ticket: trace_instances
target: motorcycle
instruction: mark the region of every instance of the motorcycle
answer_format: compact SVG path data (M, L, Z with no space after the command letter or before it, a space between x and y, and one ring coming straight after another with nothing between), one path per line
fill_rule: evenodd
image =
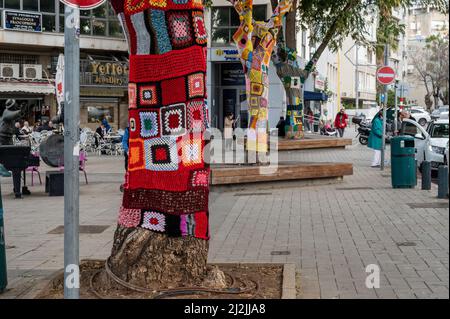
M371 131L371 127L370 123L366 121L363 117L353 117L352 122L353 123L357 125L358 125L357 131L358 131L357 137L359 141L362 145L367 145L368 143L368 139Z

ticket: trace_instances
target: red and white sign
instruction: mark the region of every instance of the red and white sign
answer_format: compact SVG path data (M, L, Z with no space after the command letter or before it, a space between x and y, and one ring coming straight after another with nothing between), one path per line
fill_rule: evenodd
M99 6L105 2L105 0L59 0L63 3L69 6L78 8L82 10L85 10L92 9Z
M395 80L395 72L391 67L387 66L383 66L377 70L376 76L379 83L384 85L388 85L394 82Z

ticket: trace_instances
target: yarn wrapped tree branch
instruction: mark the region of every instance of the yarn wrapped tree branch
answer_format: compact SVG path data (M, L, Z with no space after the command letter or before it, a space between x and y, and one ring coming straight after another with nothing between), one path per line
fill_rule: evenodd
M247 99L249 106L249 124L247 138L247 151L253 151L260 155L267 153L268 149L268 131L269 83L268 70L271 56L277 41L282 25L283 17L290 11L292 0L281 0L273 12L272 16L266 21L255 21L253 18L253 0L230 0L239 16L241 22L239 27L233 36L233 39L237 46L244 71L246 82L246 87Z
M114 284L113 277L136 287L155 290L159 287L196 286L212 286L222 289L224 274L216 276L218 280L211 279L207 269L208 240L210 236L208 218L209 168L203 158L205 144L204 133L209 126L208 113L205 102L206 45L207 37L203 14L203 0L109 0L119 18L129 46L130 66L128 94L129 100L129 160L125 178L123 199L112 249L105 272L98 276L104 288Z

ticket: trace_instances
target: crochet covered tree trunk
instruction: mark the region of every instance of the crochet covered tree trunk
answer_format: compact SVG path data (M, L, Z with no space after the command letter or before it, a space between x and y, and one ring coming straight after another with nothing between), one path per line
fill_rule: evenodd
M135 285L149 287L156 283L188 284L197 282L205 277L209 235L208 217L209 169L202 156L205 146L204 132L208 126L208 116L205 104L206 90L205 84L207 35L204 23L202 0L110 0L121 22L129 47L129 160L124 186L124 193L112 250L108 263L110 270L119 278Z
M249 106L249 126L247 136L247 150L255 152L261 157L268 151L268 119L269 81L268 74L271 57L282 23L283 16L290 10L292 0L284 0L280 1L273 14L267 21L255 21L253 18L253 0L231 0L232 4L239 15L241 23L233 38L237 46L240 56L245 75L247 99Z

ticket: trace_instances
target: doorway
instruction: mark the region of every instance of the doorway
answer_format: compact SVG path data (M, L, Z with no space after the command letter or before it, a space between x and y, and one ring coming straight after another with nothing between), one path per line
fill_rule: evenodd
M234 114L236 121L236 127L247 128L248 124L248 108L246 92L245 87L238 86L236 87L221 87L220 94L220 98L221 106L219 110L221 114L220 115L220 129L223 129L224 119L226 115L230 113Z

